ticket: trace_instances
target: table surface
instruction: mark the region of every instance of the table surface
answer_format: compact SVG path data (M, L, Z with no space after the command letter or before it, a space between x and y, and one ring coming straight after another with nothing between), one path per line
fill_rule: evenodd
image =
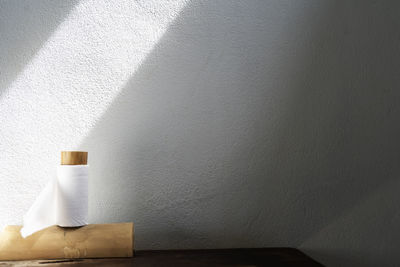
M258 248L254 249L226 249L204 250L180 250L136 251L134 258L118 258L96 259L74 259L19 261L0 261L0 266L18 266L22 267L27 266L39 266L43 267L58 266L71 266L75 267L82 266L98 266L102 267L107 266L178 266L188 266L192 267L203 266L272 266L276 267L283 266L323 266L300 251L292 248Z

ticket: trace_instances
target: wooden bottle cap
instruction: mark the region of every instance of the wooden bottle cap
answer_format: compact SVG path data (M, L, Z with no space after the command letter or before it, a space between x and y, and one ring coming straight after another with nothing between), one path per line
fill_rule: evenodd
M61 165L87 165L88 153L89 152L79 151L61 151Z

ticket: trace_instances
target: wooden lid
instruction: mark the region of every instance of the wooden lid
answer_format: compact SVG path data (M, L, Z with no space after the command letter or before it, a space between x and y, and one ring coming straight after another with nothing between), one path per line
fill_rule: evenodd
M89 152L79 151L61 151L61 165L87 165L88 153Z

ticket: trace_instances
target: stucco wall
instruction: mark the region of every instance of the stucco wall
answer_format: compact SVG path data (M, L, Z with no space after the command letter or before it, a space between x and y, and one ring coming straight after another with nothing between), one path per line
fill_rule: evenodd
M399 147L400 85L400 4L391 1L181 1L0 1L0 224L17 224L50 176L54 174L61 149L88 149L91 168L90 195L90 219L91 223L133 221L136 225L136 244L138 249L284 246L298 247L329 266L395 266L400 260Z

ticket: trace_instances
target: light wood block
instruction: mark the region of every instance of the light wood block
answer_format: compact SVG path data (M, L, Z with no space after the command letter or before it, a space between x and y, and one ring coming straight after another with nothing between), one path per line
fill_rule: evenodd
M97 258L118 257L132 257L134 246L134 230L133 223L102 224L91 224L86 226L69 228L66 227L52 226L37 232L30 236L24 239L20 234L20 230L22 226L6 226L4 230L0 233L0 260L24 260L47 259Z

